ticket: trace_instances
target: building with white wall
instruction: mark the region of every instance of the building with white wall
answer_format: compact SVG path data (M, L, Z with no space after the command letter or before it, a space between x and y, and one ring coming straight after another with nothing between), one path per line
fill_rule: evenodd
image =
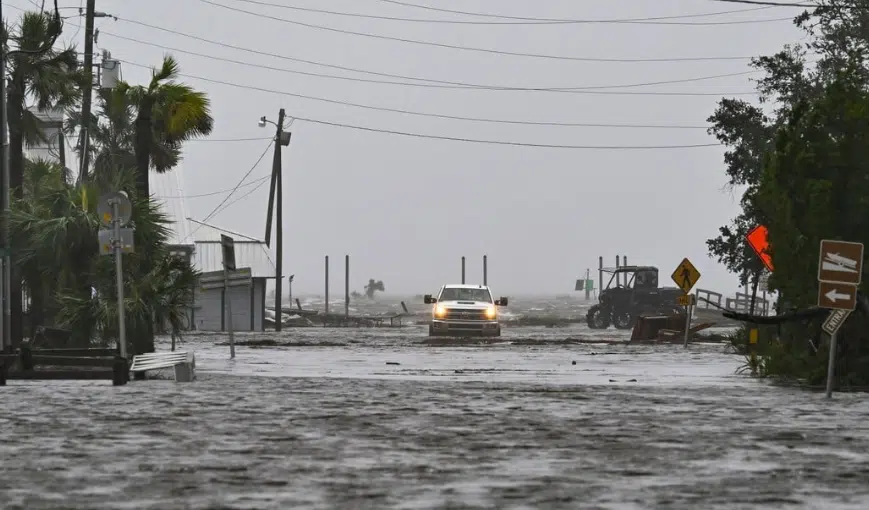
M221 233L234 238L236 264L238 268L251 267L252 283L251 287L233 287L226 292L222 289L202 290L197 286L194 297L194 303L189 315L190 329L202 331L224 331L228 329L229 321L226 312L226 300L231 299L233 331L264 331L266 288L268 280L276 278L276 270L271 250L261 240L190 219L186 210L182 168L178 166L170 172L159 174L152 172L150 178L151 192L157 202L162 204L164 211L173 223L170 245L180 255L190 257L195 269L203 273L222 270L222 253L220 241Z

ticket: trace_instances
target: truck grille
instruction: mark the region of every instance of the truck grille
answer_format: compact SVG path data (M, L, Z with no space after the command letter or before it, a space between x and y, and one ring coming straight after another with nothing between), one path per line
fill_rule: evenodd
M474 310L452 309L446 309L444 319L449 320L489 320L486 314L486 310Z

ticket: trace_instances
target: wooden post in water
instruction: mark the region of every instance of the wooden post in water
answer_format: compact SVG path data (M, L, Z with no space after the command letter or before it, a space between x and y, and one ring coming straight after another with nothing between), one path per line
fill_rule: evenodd
M466 267L466 260L465 256L461 256L461 283L465 285L466 279L465 277L466 273L465 271Z
M483 255L483 285L487 287L487 255Z
M350 278L350 259L349 255L345 255L345 318L349 318L350 290L349 292L350 284L349 285Z
M327 321L327 317L329 313L329 257L327 254L325 257L325 304L324 326L325 326Z
M601 255L599 258L599 280L598 291L598 295L600 295L600 293L603 289L602 283L603 277L603 258Z
M616 257L616 268L617 270L620 266L620 257L618 254ZM615 281L617 287L620 283L620 276L617 272L615 280Z

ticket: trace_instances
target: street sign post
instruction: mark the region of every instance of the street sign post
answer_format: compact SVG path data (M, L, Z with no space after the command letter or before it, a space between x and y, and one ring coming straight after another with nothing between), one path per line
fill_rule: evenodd
M764 272L759 276L758 283L758 291L765 293L769 291L769 282L770 272Z
M696 305L696 296L693 294L687 294L679 296L678 300L678 304L682 306L692 306Z
M837 331L856 307L858 288L862 281L864 247L862 243L825 239L820 242L819 252L818 273L819 290L817 303L819 307L835 310L825 322L822 329L830 335L830 344L826 391L828 399L832 397L833 380L835 368L835 358L837 350Z
M234 247L234 239L226 235L221 234L221 241L223 264L227 270L232 271L236 269L236 265Z
M829 315L822 325L822 329L831 336L836 334L839 329L851 313L850 311L842 310L833 310Z
M234 329L233 326L232 305L231 307L232 300L228 293L230 272L235 271L236 268L234 246L234 239L221 233L222 261L223 265L224 287L224 293L228 318L227 324L228 328L230 344L230 358L235 359Z
M124 192L110 192L101 196L98 205L98 213L104 226L111 226L111 230L101 230L98 235L101 254L107 252L104 242L108 240L115 258L117 294L117 304L119 328L118 342L121 357L127 359L127 349L124 298L122 253L132 253L134 248L133 239L133 229L121 228L128 224L132 217L132 203Z
M864 244L858 243L830 240L822 240L820 245L818 271L818 281L823 282L859 285L862 281L862 276Z
M765 267L771 272L773 272L774 268L769 250L768 231L767 227L763 225L758 225L746 235L746 241L761 260Z
M688 294L700 278L701 275L694 265L690 261L689 259L685 258L677 267L671 276L672 279L685 294Z
M103 226L110 227L114 225L113 219L119 219L120 226L123 227L130 223L132 215L132 205L126 193L122 192L109 192L101 196L98 203L97 212ZM113 203L117 203L118 208L115 209Z
M671 276L672 279L681 290L687 295L696 284L701 277L700 273L687 257L681 262L677 267ZM690 296L685 306L686 312L686 321L684 339L684 348L688 346L692 309L692 302Z
M819 288L817 304L820 307L835 310L843 310L852 311L856 308L857 294L857 287L853 285L819 282Z
M199 282L201 290L209 290L236 287L248 287L252 285L252 277L251 268L245 267L226 273L222 270L203 273L199 276Z

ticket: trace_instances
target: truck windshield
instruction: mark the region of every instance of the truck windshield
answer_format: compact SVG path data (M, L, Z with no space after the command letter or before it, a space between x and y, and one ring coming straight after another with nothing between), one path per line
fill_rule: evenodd
M491 294L487 289L471 288L444 288L438 301L475 301L491 303L492 301Z

